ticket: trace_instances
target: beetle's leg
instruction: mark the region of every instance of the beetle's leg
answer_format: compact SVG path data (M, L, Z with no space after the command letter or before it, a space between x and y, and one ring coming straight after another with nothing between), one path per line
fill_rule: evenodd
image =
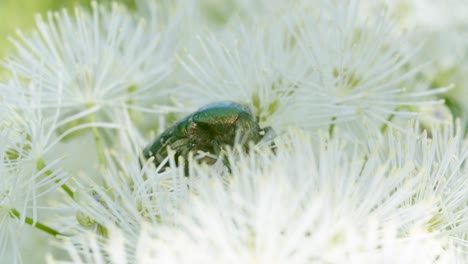
M276 147L274 140L277 135L276 134L276 133L272 127L269 126L264 128L260 131L261 135L261 139L258 144L261 146L262 145L266 145L270 146L273 151Z
M230 175L231 173L232 175L232 171L230 163L228 158L226 157L228 156L223 153L222 154L222 159L223 163L227 169Z
M232 172L229 160L227 157L226 153L222 146L217 141L213 140L212 143L212 145L214 153L217 157L217 159L221 158L223 163L227 169L230 174Z

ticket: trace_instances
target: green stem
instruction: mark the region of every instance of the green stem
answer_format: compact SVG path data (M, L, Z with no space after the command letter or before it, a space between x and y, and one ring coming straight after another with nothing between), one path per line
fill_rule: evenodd
M381 129L381 133L387 132L386 131L388 128L388 124L386 123L384 123L381 128L380 131ZM388 122L391 122L395 115L393 114L391 114L387 119Z
M74 194L72 190L66 184L62 184L61 187L66 193L67 195L73 199L74 198ZM36 167L39 171L45 168L46 166L46 164L42 158L36 161ZM51 170L47 170L44 174L47 176L49 176L53 173ZM58 180L54 181L57 183L60 181Z
M92 127L91 129L93 134L97 150L97 153L100 164L104 166L106 163L106 161L102 145L102 143L98 128L96 127ZM92 114L91 114L89 118L91 123L97 122L96 121L96 117L94 113Z
M74 194L72 190L65 184L62 184L61 187L69 197L73 199L74 198Z
M333 133L335 125L335 123L332 123L329 128L329 136L331 140ZM332 117L331 121L333 122L336 121L336 117Z
M368 161L368 157L369 156L365 155L363 161L360 172L358 175L362 176L362 174L366 165Z
M384 123L381 128L381 133L387 132L386 131L388 128L388 123L390 123L393 119L395 116L395 114L390 114L387 119L387 123ZM409 107L405 106L400 106L396 108L395 107L395 111L399 111L405 109L409 109Z
M464 121L467 123L465 123L464 132L464 137L468 136L468 121Z
M53 236L62 235L64 235L52 228L41 223L36 221L36 223L32 218L28 217L25 217L25 223L29 225L45 232ZM19 212L15 209L11 209L10 212L12 216L18 219L22 218L21 217Z

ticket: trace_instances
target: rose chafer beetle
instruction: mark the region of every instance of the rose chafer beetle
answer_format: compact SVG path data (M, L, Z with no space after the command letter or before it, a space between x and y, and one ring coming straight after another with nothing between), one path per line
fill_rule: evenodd
M241 143L246 149L248 146L248 142L258 143L265 135L273 132L270 127L263 129L258 125L258 120L246 106L233 102L219 102L204 106L193 113L182 119L167 129L143 150L143 156L147 159L154 156L154 162L156 166L162 163L164 159L168 156L168 148L172 149L175 153L176 157L180 156L187 157L189 152L196 153L201 152L207 152L216 156L221 154L223 147L227 145L232 146L236 143ZM209 158L203 160L209 163L215 163L215 158Z

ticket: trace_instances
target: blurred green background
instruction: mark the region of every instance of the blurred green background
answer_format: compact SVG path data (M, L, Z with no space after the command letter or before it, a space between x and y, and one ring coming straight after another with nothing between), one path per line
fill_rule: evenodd
M72 9L77 5L85 6L89 9L91 0L0 0L0 59L13 49L12 44L7 39L8 36L16 36L15 30L19 29L24 32L28 32L34 28L35 22L35 14L39 13L44 15L48 10L56 11L63 8ZM134 0L101 0L100 2L122 2L126 4L131 4Z

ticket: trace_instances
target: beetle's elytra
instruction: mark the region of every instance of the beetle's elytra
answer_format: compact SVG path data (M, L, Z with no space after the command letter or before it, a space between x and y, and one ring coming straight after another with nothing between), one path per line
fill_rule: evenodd
M254 143L258 143L262 138L265 133L264 129L260 129L257 119L246 106L233 102L220 102L207 105L182 119L167 129L160 135L149 145L144 149L143 154L146 159L154 156L154 162L157 166L168 156L168 147L174 151L176 156L182 156L187 157L189 152L195 153L199 151L211 153L217 156L221 153L222 147L228 145L233 146L237 135L242 136L245 140L242 141L245 147L250 140Z

